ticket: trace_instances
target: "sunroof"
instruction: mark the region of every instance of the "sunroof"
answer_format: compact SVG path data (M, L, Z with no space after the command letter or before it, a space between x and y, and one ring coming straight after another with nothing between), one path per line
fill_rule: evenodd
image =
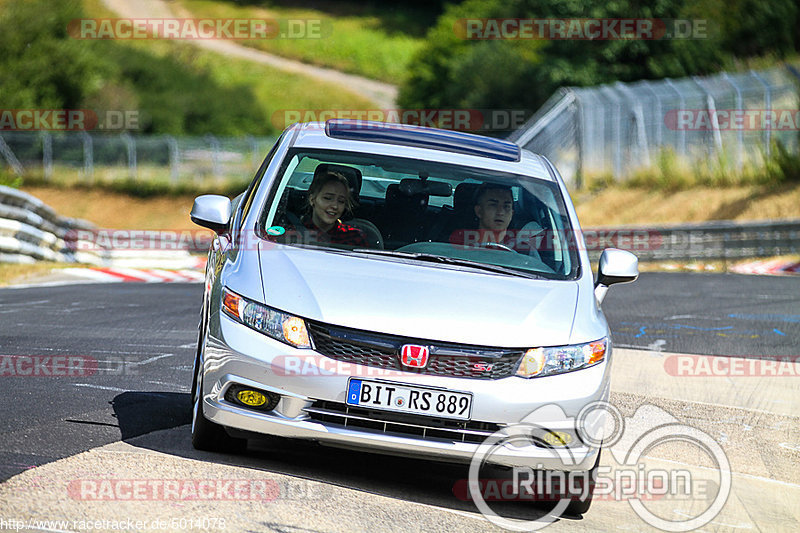
M468 155L480 156L503 161L520 161L520 149L518 145L507 141L489 138L467 133L391 123L341 119L333 119L326 122L326 134L333 138L383 143L440 150Z

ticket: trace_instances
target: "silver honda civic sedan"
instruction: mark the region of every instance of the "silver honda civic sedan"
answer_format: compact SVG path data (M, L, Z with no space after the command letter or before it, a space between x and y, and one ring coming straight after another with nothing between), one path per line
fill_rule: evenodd
M196 198L191 220L216 232L209 252L193 386L192 445L203 450L234 450L260 434L300 439L380 453L469 462L486 439L517 425L542 406L557 405L564 416L547 421L548 431L524 444L505 444L492 452L490 462L497 465L590 471L598 465L599 445L587 441L572 422L587 405L608 400L612 346L600 303L609 284L635 280L639 272L635 256L622 250L604 250L595 280L573 205L561 176L548 160L506 141L446 130L361 121L335 120L289 126L271 149L248 189L234 200L212 194ZM553 454L553 448L567 448L573 460L566 465Z

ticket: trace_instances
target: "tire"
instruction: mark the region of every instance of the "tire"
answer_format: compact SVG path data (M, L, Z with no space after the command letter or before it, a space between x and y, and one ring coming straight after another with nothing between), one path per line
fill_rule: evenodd
M203 385L204 349L206 340L205 325L201 325L201 330L198 341L197 357L195 363L195 373L192 391L192 399L193 403L191 433L193 447L198 450L214 452L234 452L245 451L247 443L246 439L234 438L227 434L224 427L209 420L203 415L202 398Z
M589 488L587 496L585 500L573 500L570 502L565 510L564 514L576 517L579 517L589 511L593 498L594 487L600 460L601 451L598 451L596 462L590 471L588 471L589 484Z

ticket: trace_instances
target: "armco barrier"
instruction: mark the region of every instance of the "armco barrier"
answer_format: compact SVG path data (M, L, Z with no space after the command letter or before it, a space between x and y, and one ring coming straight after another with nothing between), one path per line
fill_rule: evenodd
M603 249L612 247L630 250L642 261L736 260L784 255L800 254L800 219L790 220L751 222L737 222L725 221L650 227L584 228L583 232L590 257L595 263ZM94 243L84 246L74 242L68 246L63 239L70 232L80 235L74 230L93 230L93 226L86 221L59 216L40 200L26 193L0 185L0 262L30 262L41 260L98 264L145 259L152 263L156 260L183 261L190 257L187 250L178 251L180 256L172 254L162 258L157 250L134 252L142 258L130 258L131 250L97 250Z
M74 248L66 245L64 238L68 232L79 229L90 229L94 226L83 220L59 216L55 211L40 200L24 192L5 186L0 186L0 262L28 263L39 260L101 264L105 261L100 253L75 252Z
M736 260L784 255L800 254L800 220L780 220L776 221L744 222L720 221L665 226L643 227L585 228L583 231L590 257L595 261L605 247L615 247L629 250L636 254L641 261L673 260L678 261L705 260Z

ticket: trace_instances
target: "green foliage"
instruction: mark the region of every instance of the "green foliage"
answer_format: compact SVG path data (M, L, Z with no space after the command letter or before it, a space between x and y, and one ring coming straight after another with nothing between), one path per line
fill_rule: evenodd
M765 167L766 176L769 182L778 184L783 183L800 183L800 153L791 153L781 142L775 142L772 146L772 155L767 161Z
M721 19L725 49L739 57L746 57L762 55L766 52L772 52L782 56L792 53L800 44L797 40L800 22L798 4L792 0L773 0L766 2L759 0L733 0L725 3L730 13Z
M251 88L241 85L224 86L219 84L208 70L196 67L196 49L186 44L176 46L164 55L157 55L144 48L130 46L110 41L91 42L99 56L107 58L117 66L116 80L108 82L94 96L94 100L101 102L100 106L114 108L108 101L119 101L119 94L132 96L129 102L123 102L124 109L142 109L139 124L141 133L187 134L200 135L212 132L216 135L266 134L273 133L272 125L258 118L267 114L261 109Z
M102 190L123 193L135 198L150 198L162 196L174 196L208 194L220 194L233 197L245 190L249 183L249 178L236 178L210 179L199 181L191 181L185 180L174 182L170 179L168 170L162 169L143 179L121 178L97 178L90 182L69 175L69 172L57 172L55 179L45 179L39 170L25 174L24 181L25 186L33 187L37 186L54 187L62 189L95 190ZM0 173L0 184L2 184L2 173Z
M88 94L98 86L111 70L111 64L102 57L98 57L81 41L70 39L67 33L67 22L83 16L80 0L65 0L54 2L43 0L17 0L4 3L0 12L0 95L3 107L9 109L43 108L48 109L77 109Z
M800 183L800 153L794 153L779 142L773 142L770 156L762 154L760 160L744 161L740 167L732 153L721 152L711 158L690 164L678 157L671 148L664 149L657 155L655 163L651 167L641 169L633 174L630 179L625 182L626 186L660 190L670 192L698 187L717 187L721 188L752 185L774 187L790 183ZM592 183L589 188L594 188Z
M80 0L11 0L4 2L0 17L0 97L4 108L29 109L70 109L89 108L99 112L106 110L144 110L140 119L141 133L197 134L213 133L223 135L274 133L274 126L257 116L267 116L259 107L250 88L243 86L221 86L206 69L193 68L190 46L175 47L175 54L156 55L144 47L135 47L108 40L94 41L74 39L67 32L69 22L86 16Z
M412 56L422 43L422 35L435 21L440 9L435 5L399 5L376 1L274 1L233 2L220 0L183 0L182 4L193 16L225 18L261 18L265 19L322 21L319 27L320 38L277 38L242 40L243 45L304 62L362 75L367 77L395 83L403 77Z
M633 0L617 0L601 3L590 0L467 0L448 8L428 34L426 44L415 57L399 96L401 106L427 108L490 107L536 109L561 86L589 86L616 81L630 81L713 73L731 61L734 54L754 55L775 54L781 56L791 52L799 44L795 39L798 10L794 0L776 0L766 3L755 0L698 0L660 0L644 3ZM706 22L707 38L682 39L558 40L468 40L460 38L453 27L459 19L496 18L538 19L559 18L664 19L669 30L672 19L698 19Z
M17 176L13 174L8 170L0 168L0 185L9 187L17 189L21 187L23 183L23 179L21 176Z

